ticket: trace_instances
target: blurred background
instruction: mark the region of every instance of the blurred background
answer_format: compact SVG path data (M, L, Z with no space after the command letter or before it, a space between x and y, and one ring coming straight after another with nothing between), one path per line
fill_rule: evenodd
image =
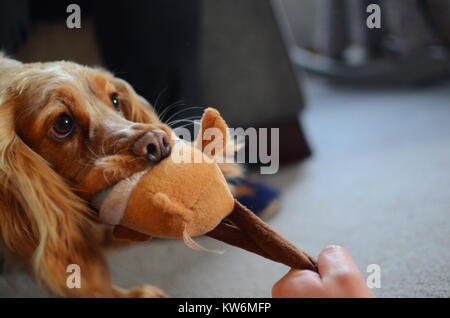
M0 37L7 52L24 62L66 59L89 65L102 65L128 81L160 111L166 108L173 119L191 118L201 113L201 106L217 107L231 127L275 127L280 129L280 154L283 165L277 174L251 177L282 190L280 212L268 221L274 228L300 247L314 255L329 244L343 245L351 252L365 276L368 264L378 264L381 268L381 288L373 290L379 297L450 297L450 58L450 0L200 0L130 1L112 6L100 1L90 2L79 1L82 14L82 28L68 29L65 22L67 2L1 0L0 5ZM115 283L125 287L145 283L155 284L174 297L268 297L273 284L288 270L284 267L231 247L225 247L206 238L198 238L199 243L212 248L224 248L227 252L222 255L195 252L176 241L157 241L115 252L110 257ZM0 296L45 296L26 275L6 273L0 276ZM375 4L380 7L380 28L367 28L368 6ZM16 17L17 24L6 23L5 16Z

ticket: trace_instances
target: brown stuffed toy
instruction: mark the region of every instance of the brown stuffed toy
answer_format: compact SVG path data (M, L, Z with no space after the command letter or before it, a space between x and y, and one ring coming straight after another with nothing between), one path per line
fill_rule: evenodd
M218 149L222 150L226 149L228 134L227 126L216 110L209 108L204 113L198 141L194 144L181 141L177 141L170 156L149 170L138 173L97 195L92 204L99 209L100 220L104 223L115 225L114 233L116 237L138 241L148 240L152 237L169 238L183 238L187 245L194 248L202 248L190 238L205 234L213 238L244 249L293 268L316 270L316 263L309 255L298 249L277 233L245 207L235 200L218 165L212 159ZM203 152L213 140L204 140L203 133L210 128L218 129L223 137L215 140L214 150L207 155Z

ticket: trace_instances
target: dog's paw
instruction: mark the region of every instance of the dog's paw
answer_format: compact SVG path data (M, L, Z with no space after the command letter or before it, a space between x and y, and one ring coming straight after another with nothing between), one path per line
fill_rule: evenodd
M150 285L143 285L141 286L133 287L128 290L128 297L137 298L166 298L169 296L166 294L160 289L154 286Z

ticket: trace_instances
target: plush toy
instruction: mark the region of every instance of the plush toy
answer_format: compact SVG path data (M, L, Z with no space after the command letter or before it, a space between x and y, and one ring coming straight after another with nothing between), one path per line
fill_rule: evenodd
M142 241L152 237L169 238L182 238L189 247L202 248L190 238L205 234L211 237L260 255L294 268L316 270L315 261L308 255L298 249L278 234L245 207L235 200L218 165L212 160L217 151L224 150L227 145L228 131L225 123L216 110L208 108L203 115L199 138L212 127L221 133L221 138L215 137L214 150L207 155L203 152L214 139L198 138L196 143L189 143L179 140L175 143L171 155L150 169L136 174L97 195L92 204L99 209L99 217L102 222L115 226L114 235L120 238Z

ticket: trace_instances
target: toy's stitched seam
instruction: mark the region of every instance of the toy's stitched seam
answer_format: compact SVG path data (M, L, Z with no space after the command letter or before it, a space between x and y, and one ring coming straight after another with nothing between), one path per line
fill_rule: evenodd
M190 209L198 203L202 196L202 195L204 192L203 190L206 188L210 187L213 181L213 180L210 179L209 181L210 181L207 186L206 186L201 189L203 191L199 192L201 193L197 198L195 201L189 208Z

